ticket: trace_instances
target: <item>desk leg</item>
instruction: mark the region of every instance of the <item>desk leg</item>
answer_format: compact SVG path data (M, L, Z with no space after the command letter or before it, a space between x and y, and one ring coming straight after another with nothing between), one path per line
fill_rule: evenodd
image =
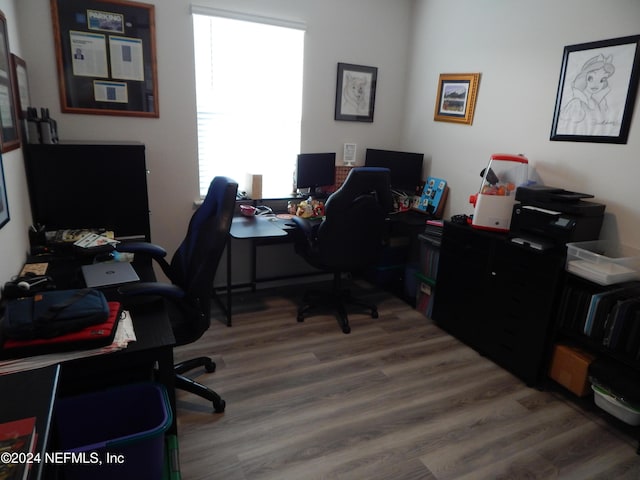
M168 396L173 415L173 420L172 424L168 430L169 433L177 435L177 410L175 386L175 378L173 354L173 350L172 346L167 348L163 348L158 353L156 361L158 366L157 375L157 380L166 387Z
M227 303L226 307L227 321L227 326L232 327L232 256L231 249L232 239L228 237L227 244L227 257L226 280L226 289Z
M257 282L256 278L257 274L257 268L256 264L257 260L257 249L256 242L253 238L251 241L251 291L255 293L257 288Z

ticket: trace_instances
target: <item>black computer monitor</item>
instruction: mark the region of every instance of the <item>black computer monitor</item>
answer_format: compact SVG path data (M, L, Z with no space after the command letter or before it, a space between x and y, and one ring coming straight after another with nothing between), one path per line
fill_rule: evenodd
M309 153L299 154L297 158L296 179L296 189L302 189L309 188L310 192L319 190L322 187L334 186L335 182L335 174L336 168L335 164L336 158L336 152L331 153Z
M365 156L365 166L380 167L388 168L390 171L390 181L392 189L413 193L418 185L423 181L422 173L424 154L418 153L373 149L367 149Z

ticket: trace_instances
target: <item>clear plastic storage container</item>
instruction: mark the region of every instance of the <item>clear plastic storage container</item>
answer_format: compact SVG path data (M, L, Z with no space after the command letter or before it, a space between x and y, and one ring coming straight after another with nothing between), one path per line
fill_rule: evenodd
M583 242L567 243L567 250L566 270L581 277L585 278L601 285L607 285L640 279L640 250L613 242L601 240Z

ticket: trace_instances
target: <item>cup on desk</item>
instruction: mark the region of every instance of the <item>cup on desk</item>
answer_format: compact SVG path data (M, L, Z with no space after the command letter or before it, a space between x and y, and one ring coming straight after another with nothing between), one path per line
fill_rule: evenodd
M241 206L240 204L240 210L241 214L248 217L252 217L255 216L256 210L255 206L242 204Z

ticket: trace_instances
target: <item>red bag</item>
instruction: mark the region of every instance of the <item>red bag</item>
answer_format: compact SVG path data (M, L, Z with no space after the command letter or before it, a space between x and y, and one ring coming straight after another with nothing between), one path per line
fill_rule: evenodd
M110 345L113 341L122 310L120 302L108 302L109 316L105 322L88 326L80 330L49 338L42 338L27 340L6 339L0 351L0 358L19 358L37 355L67 351L97 348Z

